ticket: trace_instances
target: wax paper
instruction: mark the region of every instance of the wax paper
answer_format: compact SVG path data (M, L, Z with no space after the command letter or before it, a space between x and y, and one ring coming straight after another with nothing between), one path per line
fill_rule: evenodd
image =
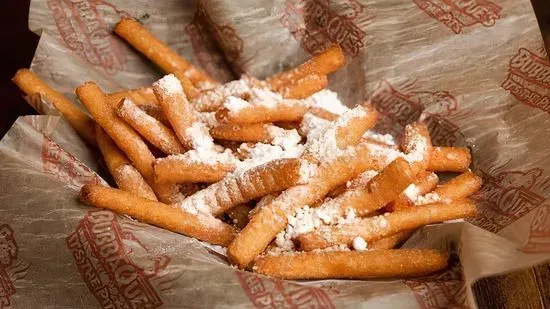
M106 211L84 205L76 199L80 187L87 182L104 183L108 180L97 152L84 144L69 125L43 97L26 98L44 116L21 116L0 143L0 308L347 308L457 308L477 306L470 286L480 278L532 266L550 259L550 157L550 66L529 0L244 0L240 1L220 0L189 1L177 0L32 0L28 27L42 36L30 68L53 87L75 101L74 88L87 80L95 80L106 92L148 85L163 75L154 66L110 32L113 26L122 16L132 16L186 58L221 81L233 80L245 72L261 79L298 64L332 43L340 43L346 54L347 66L330 76L329 88L337 91L348 106L369 100L383 116L376 130L395 134L411 121L422 119L428 123L434 145L469 146L473 155L473 171L484 178L483 188L473 197L481 214L464 222L431 225L418 230L402 247L447 249L453 252L448 270L427 277L399 280L355 280L283 281L230 268L219 248Z

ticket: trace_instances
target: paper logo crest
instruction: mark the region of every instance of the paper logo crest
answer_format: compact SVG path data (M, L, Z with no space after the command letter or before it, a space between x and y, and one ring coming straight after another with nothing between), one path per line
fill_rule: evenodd
M539 54L524 48L520 48L516 54L511 59L509 63L508 73L501 87L507 91L524 104L542 110L550 115L550 63L545 57L544 47Z
M79 190L84 184L91 183L102 184L102 179L94 172L72 155L61 148L58 144L54 142L48 137L44 136L41 152L41 156L43 167L43 171L48 174L53 176L66 184L73 189Z
M523 216L533 210L544 202L543 192L550 188L550 178L542 176L543 170L539 168L535 168L523 170L510 170L506 169L506 164L490 172L482 170L476 171L483 177L483 185L479 191L471 197L475 200L479 213L476 217L469 220L472 223L490 231L495 233Z
M335 308L330 297L323 289L300 285L280 280L262 277L252 273L242 272L235 272L243 289L256 309L279 308Z
M10 298L17 292L14 285L15 281L25 277L30 264L18 260L18 249L19 249L14 236L14 232L8 224L0 224L0 309L5 309L12 308L12 304Z
M412 0L416 5L430 16L439 21L452 30L456 34L461 33L464 28L480 24L486 27L492 27L500 17L501 7L487 0Z
M169 257L163 254L159 255L151 253L135 236L133 232L145 228L143 224L129 220L119 220L114 213L104 210L92 210L80 222L75 231L66 238L66 243L74 258L76 266L89 289L103 308L157 308L163 304L157 292L169 289L174 279L166 269L170 261Z
M457 119L469 116L471 112L467 110L457 111L458 104L456 98L447 91L422 91L416 90L416 81L406 81L394 86L384 79L367 98L367 99L377 110L381 116L378 124L376 130L382 133L388 133L398 137L408 123L421 120L427 124L432 140L435 145L456 145L463 144L463 138L457 125L450 121L447 117L452 116Z
M468 308L466 300L466 287L464 282L461 277L461 267L458 261L453 261L453 266L442 273L420 279L410 280L403 281L411 289L416 299L421 308L426 309L463 308Z
M544 204L538 208L531 222L530 227L530 231L527 243L522 249L523 252L530 253L540 253L544 252L549 253L550 251L550 204Z
M47 0L47 4L54 18L59 33L66 45L89 63L100 68L106 73L111 75L123 70L127 60L125 53L120 41L115 38L106 22L105 17L101 14L102 9L109 10L121 16L130 16L125 12L120 10L113 5L103 0Z
M232 63L232 65L237 66L237 59L241 56L244 46L243 40L237 35L235 30L230 25L218 25L210 18L200 2L197 4L197 10L191 23L185 26L185 31L191 41L195 57L206 71L214 76L221 81L229 81L234 79L233 74L227 65L226 60ZM223 49L223 53L219 48L216 44L220 44Z
M331 8L331 0L285 0L285 12L281 19L281 24L288 29L304 50L311 54L318 54L328 47L331 43L335 43L339 44L347 55L354 58L365 45L365 37L366 33L357 25L360 19L367 21L371 19L366 13L365 7L358 1L354 0L348 0L338 1L339 12Z

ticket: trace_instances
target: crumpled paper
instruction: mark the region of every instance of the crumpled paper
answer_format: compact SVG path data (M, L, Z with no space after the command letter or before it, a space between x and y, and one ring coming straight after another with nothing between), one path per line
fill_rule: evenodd
M66 307L71 308L153 308L162 307L273 308L334 308L338 307L385 308L433 308L476 307L471 285L479 278L535 265L550 259L550 178L547 137L550 131L550 68L534 14L528 0L313 0L241 1L217 0L192 1L170 0L32 0L28 27L42 36L31 67L45 81L76 102L73 88L88 80L95 80L106 92L148 85L161 76L153 66L110 32L121 16L133 16L179 53L222 81L232 80L244 72L262 78L302 62L334 41L342 45L349 65L330 76L330 88L336 90L349 106L368 99L383 115L377 130L390 133L399 132L406 123L422 118L428 123L434 144L468 146L473 151L474 171L484 178L484 186L474 197L481 214L468 222L431 225L418 230L403 247L446 248L454 252L449 270L428 277L386 281L331 280L294 282L278 280L230 268L219 249L187 237L137 222L127 217L83 205L75 199L82 183L104 182L97 152L87 147L50 105L40 97L26 98L43 116L21 116L0 143L0 308Z

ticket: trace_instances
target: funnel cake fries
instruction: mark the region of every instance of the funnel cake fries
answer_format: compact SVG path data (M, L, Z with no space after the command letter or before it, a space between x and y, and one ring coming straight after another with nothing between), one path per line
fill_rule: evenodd
M60 93L53 89L45 83L34 73L27 69L19 69L12 80L26 95L31 96L39 93L45 99L49 101L58 110L81 137L90 145L96 145L94 129L94 124L90 117L83 112L64 96Z
M335 92L327 89L327 75L344 66L345 58L340 46L332 46L297 67L270 77L263 81L244 75L239 79L220 85L178 55L134 20L124 19L115 26L115 32L169 74L152 84L135 90L123 90L105 96L94 82L85 84L75 91L98 126L86 133L80 123L93 123L86 115L74 117L73 106L65 102L55 106L75 121L74 128L84 137L91 132L119 189L93 185L83 186L80 198L87 204L115 211L178 233L227 247L228 261L237 267L284 279L377 278L419 276L440 270L447 265L448 253L429 249L393 249L424 225L473 216L478 210L467 198L481 187L481 179L470 171L471 157L468 148L433 146L425 123L415 122L406 125L400 136L378 133L374 129L380 116L368 102L350 108L342 104ZM435 172L462 173L441 185ZM41 92L35 89L28 90L23 82L21 88L28 93ZM48 91L42 95L56 97Z

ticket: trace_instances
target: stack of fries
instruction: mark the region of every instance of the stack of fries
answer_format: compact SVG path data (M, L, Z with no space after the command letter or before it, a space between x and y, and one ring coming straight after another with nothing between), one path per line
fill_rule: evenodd
M92 184L82 187L80 198L84 203L114 211L163 228L227 248L228 261L239 268L286 279L361 278L404 277L424 275L443 269L447 265L448 253L429 249L394 249L422 226L476 215L477 209L467 198L481 187L481 179L468 170L471 160L469 149L432 146L426 126L418 122L407 125L397 144L393 136L378 134L371 130L377 124L377 112L366 102L350 109L342 104L335 93L325 89L328 75L344 65L345 59L341 47L334 46L295 68L260 81L248 75L222 85L178 55L134 20L122 19L114 31L168 74L149 87L106 94L92 81L76 88L76 95L89 111L90 117L28 70L19 70L13 80L27 96L39 94L55 106L86 142L99 148L118 189ZM453 172L461 174L442 185L434 172Z

